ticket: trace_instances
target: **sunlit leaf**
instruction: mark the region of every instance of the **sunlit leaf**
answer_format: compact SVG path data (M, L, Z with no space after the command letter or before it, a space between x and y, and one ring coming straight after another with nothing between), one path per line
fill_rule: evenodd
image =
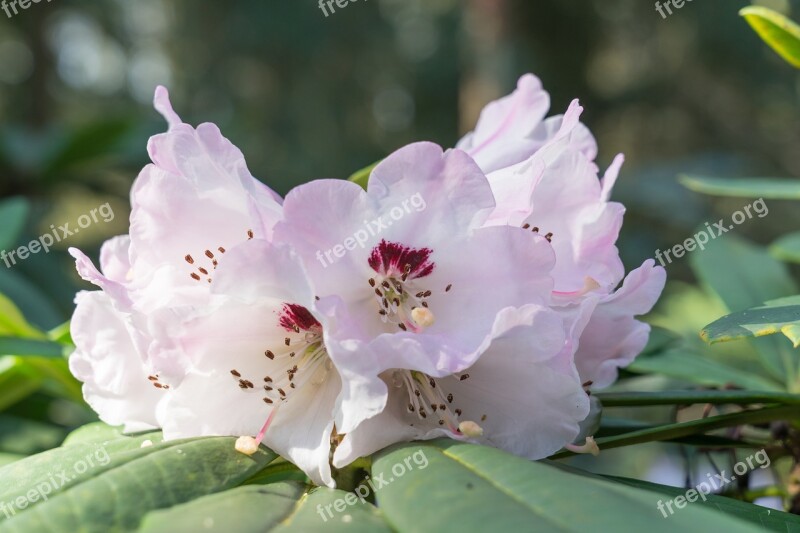
M787 200L793 200L800 199L800 180L795 180L771 178L724 178L689 176L681 176L679 179L682 184L691 190L708 195Z
M723 342L750 337L757 337L782 333L793 343L794 347L800 346L800 296L793 296L767 302L761 306L733 313L723 317L705 327L700 335L709 343Z
M762 39L766 43L786 61L795 67L800 68L800 26L781 14L768 8L759 6L749 6L744 8L739 12Z

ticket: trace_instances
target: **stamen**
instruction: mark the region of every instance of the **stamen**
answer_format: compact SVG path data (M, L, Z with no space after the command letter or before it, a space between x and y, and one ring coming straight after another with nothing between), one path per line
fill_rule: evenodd
M476 423L472 421L464 421L459 424L458 428L461 433L470 438L477 438L483 435L483 428Z
M432 311L424 307L418 307L413 309L411 315L412 319L416 325L422 328L426 328L433 325L435 321L435 317Z

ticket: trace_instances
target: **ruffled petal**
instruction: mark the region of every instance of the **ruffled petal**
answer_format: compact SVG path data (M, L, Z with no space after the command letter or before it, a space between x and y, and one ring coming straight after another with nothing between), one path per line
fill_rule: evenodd
M662 267L656 266L654 260L650 259L637 269L629 273L620 289L599 301L580 338L580 344L575 357L577 367L583 382L593 381L593 388L605 388L616 380L618 368L622 368L630 364L646 345L649 336L650 326L633 318L649 312L657 301L665 285L666 273Z
M107 294L99 292L80 292L76 299L77 307L71 323L71 331L76 350L69 359L70 370L76 378L83 382L84 397L104 422L114 426L123 425L126 432L134 432L159 427L156 415L157 406L167 395L166 391L155 386L155 382L148 379L149 371L142 355L135 347L129 330L130 318L116 309Z

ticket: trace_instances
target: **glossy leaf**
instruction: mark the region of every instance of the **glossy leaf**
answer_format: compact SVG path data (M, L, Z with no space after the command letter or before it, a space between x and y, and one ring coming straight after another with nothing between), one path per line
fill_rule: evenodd
M773 256L780 260L796 263L800 263L800 232L797 232L785 235L773 242L769 249Z
M705 251L697 251L691 255L690 260L693 269L703 285L715 293L724 304L729 312L737 312L759 305L763 302L799 292L785 265L771 257L766 250L732 234L728 233L709 242ZM774 339L762 339L757 346L764 367L774 378L786 380L788 385L795 373L794 354L787 342L781 343Z
M251 485L230 490L223 493L200 498L192 502L147 515L139 532L146 533L185 531L229 531L231 527L238 533L251 533L295 531L339 531L375 533L391 531L381 517L377 509L369 503L361 503L353 493L325 488L317 488L310 491L307 485L296 482L281 482L268 485Z
M789 19L781 14L765 7L757 6L748 6L739 12L762 39L766 43L787 62L795 67L800 69L800 27Z
M733 385L746 389L778 392L786 389L780 383L772 379L739 369L706 356L699 352L685 348L678 348L664 351L655 355L642 354L626 369L632 372L643 374L659 374L683 380L700 385L722 387Z
M796 180L773 178L725 178L690 176L682 176L678 179L684 186L693 191L709 195L786 200L795 200L800 199L800 180Z
M792 342L796 349L800 344L800 296L793 296L767 302L761 306L733 313L723 317L705 327L701 333L702 338L711 343L723 342L750 337L757 337L782 333Z
M135 529L146 514L155 510L169 507L237 486L275 458L275 454L263 448L250 458L234 450L234 438L222 437L165 442L159 442L158 433L97 443L78 443L57 449L8 465L1 470L0 501L19 502L28 508L18 505L10 519L0 516L0 528L5 532L52 531L127 531ZM40 490L47 483L52 490L45 502L39 497L36 502L27 494ZM151 447L140 447L145 438L156 442ZM64 477L58 475L54 483L51 477L63 473Z
M758 531L752 525L700 506L689 506L665 521L658 513L657 502L663 495L588 476L577 475L543 462L531 462L492 448L448 441L434 441L392 447L376 456L371 479L387 483L376 492L377 504L391 525L399 531L451 531L455 526L461 532L498 531L576 532L595 531L647 531L651 532L696 531ZM428 461L423 468L422 456Z

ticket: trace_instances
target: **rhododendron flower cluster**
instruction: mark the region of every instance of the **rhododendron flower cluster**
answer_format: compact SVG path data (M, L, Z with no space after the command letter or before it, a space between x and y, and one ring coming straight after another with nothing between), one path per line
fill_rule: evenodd
M395 442L446 437L486 444L535 460L580 443L590 435L590 391L613 384L618 368L629 364L646 344L650 327L634 318L650 311L664 286L665 272L650 260L626 276L615 245L625 208L608 200L622 163L620 155L599 179L594 138L579 120L582 108L574 101L564 115L545 119L550 100L537 78L527 74L510 95L486 106L474 131L448 151L426 141L401 148L373 168L366 190L347 180L318 180L297 187L283 199L251 175L240 152L211 124L187 126L172 109L166 89L158 88L154 104L170 124L168 131L149 140L151 162L133 184L130 234L112 239L102 247L99 271L83 253L73 249L80 275L102 290L79 293L71 330L77 348L70 360L71 371L84 383L84 397L104 421L132 432L160 428L165 439L218 435L240 436L240 450L250 453L262 442L302 468L315 483L334 486L332 471ZM420 199L425 207L399 215L395 211L408 198ZM332 250L336 261L318 262L319 250Z

